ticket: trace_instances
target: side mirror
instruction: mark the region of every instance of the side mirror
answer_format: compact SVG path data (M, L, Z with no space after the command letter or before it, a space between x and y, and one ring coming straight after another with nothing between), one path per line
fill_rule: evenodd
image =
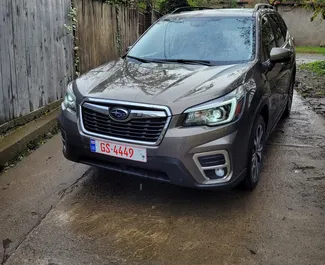
M292 51L290 49L282 48L272 48L271 52L270 53L270 61L273 63L279 63L286 62L290 60L292 56Z

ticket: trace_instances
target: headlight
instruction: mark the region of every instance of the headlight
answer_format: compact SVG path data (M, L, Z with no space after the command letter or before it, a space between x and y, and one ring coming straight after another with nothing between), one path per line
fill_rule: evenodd
M64 107L74 112L76 112L76 97L73 91L72 84L70 83L67 88L63 103Z
M223 124L231 122L239 118L242 113L244 108L246 89L245 85L242 85L230 93L222 97L207 103L189 109L184 112L188 115L187 116L184 122L184 126L214 126Z

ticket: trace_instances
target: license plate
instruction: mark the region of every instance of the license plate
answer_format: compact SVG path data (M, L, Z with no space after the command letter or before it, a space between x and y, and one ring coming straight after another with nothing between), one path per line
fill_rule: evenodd
M91 152L98 153L114 157L136 161L143 162L147 162L147 153L145 148L141 148L129 145L112 143L113 142L111 142L92 139L90 141L90 148Z

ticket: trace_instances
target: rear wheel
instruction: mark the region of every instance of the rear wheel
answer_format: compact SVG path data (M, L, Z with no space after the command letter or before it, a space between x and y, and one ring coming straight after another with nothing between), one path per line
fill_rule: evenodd
M248 154L247 169L247 173L245 178L242 183L243 187L248 190L253 190L257 185L259 181L263 162L264 154L264 147L266 136L266 127L265 122L262 116L259 116L256 121L253 128L250 138Z

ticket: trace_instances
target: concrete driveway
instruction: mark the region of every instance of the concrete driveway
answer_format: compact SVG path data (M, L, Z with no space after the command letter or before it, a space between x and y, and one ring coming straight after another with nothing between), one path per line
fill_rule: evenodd
M60 137L56 136L12 169L0 176L0 236L4 249L0 249L0 264L13 265L42 265L137 264L141 265L180 264L282 264L325 264L325 120L306 106L298 95L295 95L292 117L280 123L268 142L267 153L260 184L252 194L237 189L227 192L199 191L103 172L98 172L93 168L68 162L61 155Z

